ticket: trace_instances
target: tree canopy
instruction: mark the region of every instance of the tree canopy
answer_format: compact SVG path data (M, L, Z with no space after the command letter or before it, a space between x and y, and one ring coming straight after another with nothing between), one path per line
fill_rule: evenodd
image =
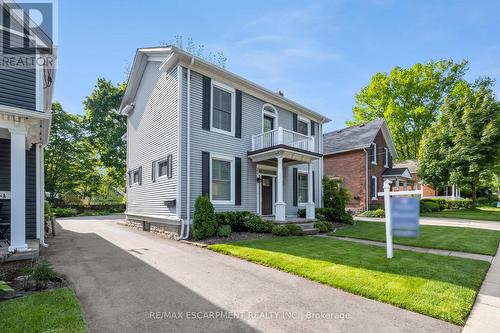
M441 60L439 61L430 61L424 64L418 63L408 68L395 67L388 73L378 73L373 76L370 83L355 95L355 105L353 109L353 121L348 122L348 125L356 125L379 118L385 118L391 131L395 144L400 159L416 159L423 134L434 122L441 106L448 95L462 79L467 69L467 61L456 63L451 60Z
M441 109L442 113L426 133L420 149L419 168L419 175L425 182L435 186L451 183L461 185L470 185L473 201L476 202L476 190L481 178L487 173L491 173L499 164L500 150L500 102L496 100L492 89L493 83L490 78L482 78L471 84L462 80L457 84L446 98Z

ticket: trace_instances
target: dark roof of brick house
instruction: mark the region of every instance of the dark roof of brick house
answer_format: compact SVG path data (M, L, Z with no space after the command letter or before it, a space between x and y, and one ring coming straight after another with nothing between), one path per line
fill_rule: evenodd
M367 123L349 127L327 133L323 135L323 153L326 155L350 151L370 147L380 129L382 129L386 141L391 151L391 155L395 158L397 155L388 127L384 119L380 118Z

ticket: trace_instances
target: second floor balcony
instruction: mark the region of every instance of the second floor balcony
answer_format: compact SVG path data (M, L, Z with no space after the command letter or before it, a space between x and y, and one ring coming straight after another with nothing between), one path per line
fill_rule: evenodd
M314 137L305 135L300 133L289 130L282 127L276 129L252 136L252 151L257 151L269 149L280 146L287 146L296 150L318 153L319 152L315 145Z

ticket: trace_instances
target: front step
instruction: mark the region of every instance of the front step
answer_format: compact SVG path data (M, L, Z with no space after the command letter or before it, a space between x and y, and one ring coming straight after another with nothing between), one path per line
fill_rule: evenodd
M319 229L315 228L309 228L307 229L303 229L304 235L312 235L317 234L319 233Z

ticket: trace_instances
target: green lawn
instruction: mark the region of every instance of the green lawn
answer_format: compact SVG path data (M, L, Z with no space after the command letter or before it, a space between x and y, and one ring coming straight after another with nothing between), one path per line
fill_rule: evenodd
M1 332L5 333L16 332L87 332L86 326L83 319L79 304L72 290L65 288L38 292L28 296L2 302L0 302L0 322Z
M438 226L420 225L420 238L409 238L393 237L393 243L398 244L428 248L440 249L491 255L495 255L500 241L500 231L482 229ZM355 225L339 229L330 235L342 237L347 237L385 242L385 223L357 221Z
M482 220L491 221L500 221L500 208L492 207L479 207L475 208L458 210L446 210L439 212L423 213L420 215L427 217L457 218L460 219Z
M393 259L387 259L385 249L379 247L339 240L310 236L288 237L236 242L235 243L210 245L209 249L238 257L288 272L356 294L444 320L460 325L464 324L474 302L476 295L489 266L488 262L475 260L396 250Z

